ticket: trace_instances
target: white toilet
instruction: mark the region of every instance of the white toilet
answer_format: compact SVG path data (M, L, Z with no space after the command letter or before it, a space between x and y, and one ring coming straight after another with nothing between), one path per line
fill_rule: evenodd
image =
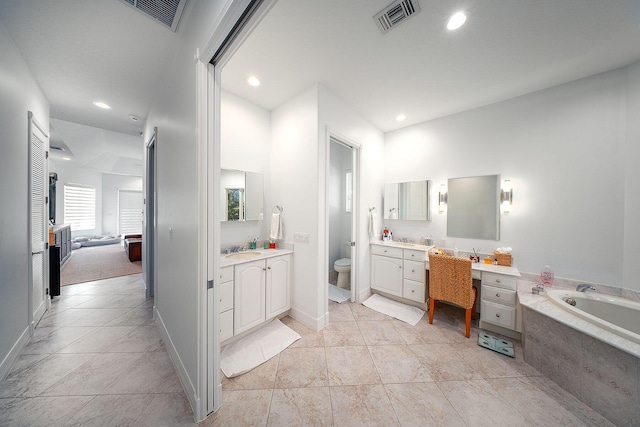
M350 279L351 263L351 259L347 256L347 257L336 260L334 264L334 269L338 274L337 281L337 285L339 288L348 289L350 288ZM348 243L348 247L346 251L347 254L350 254L351 250L350 242Z

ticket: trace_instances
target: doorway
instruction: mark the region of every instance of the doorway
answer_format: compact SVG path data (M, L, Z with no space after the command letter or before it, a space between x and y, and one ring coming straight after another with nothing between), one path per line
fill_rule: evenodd
M354 148L332 136L329 145L329 168L327 179L328 257L328 267L329 300L339 303L349 300L356 301L354 273L356 261L354 256L355 248L354 219L356 215L354 205L354 181L355 163Z
M157 128L154 128L154 132L146 147L146 168L145 173L146 189L143 203L144 209L144 225L143 254L144 258L142 263L143 273L143 280L145 284L146 293L146 297L150 298L154 296L155 264L154 266L155 247L156 217L156 142Z

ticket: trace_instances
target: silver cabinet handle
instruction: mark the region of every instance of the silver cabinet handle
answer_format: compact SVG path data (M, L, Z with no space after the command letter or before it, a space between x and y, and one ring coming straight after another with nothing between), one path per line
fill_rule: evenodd
M497 313L496 312L496 317L498 318L501 316Z
M500 279L496 279L496 283L500 283Z
M498 293L496 293L496 297L500 297L500 294Z

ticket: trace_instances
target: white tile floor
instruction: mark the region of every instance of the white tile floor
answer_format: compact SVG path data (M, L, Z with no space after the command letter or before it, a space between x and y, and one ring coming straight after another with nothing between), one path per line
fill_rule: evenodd
M281 425L480 426L496 425L517 426L605 426L611 424L524 362L520 345L516 343L516 358L512 359L476 346L477 328L472 328L472 338L463 337L463 313L444 305L435 311L434 325L428 325L426 316L414 327L390 318L358 304L330 302L331 324L321 332L314 332L288 316L282 320L303 337L282 353L247 374L231 379L223 379L223 406L200 425L208 426ZM194 426L193 417L152 317L152 301L145 300L140 275L133 275L65 287L36 330L34 337L0 386L0 426L122 426Z

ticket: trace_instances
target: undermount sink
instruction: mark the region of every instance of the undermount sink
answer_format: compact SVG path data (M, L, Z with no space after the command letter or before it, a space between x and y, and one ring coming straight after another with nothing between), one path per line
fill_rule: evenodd
M249 252L241 252L233 253L228 255L227 254L225 258L234 259L249 259L257 257L263 254L260 253L262 252L247 251Z
M413 243L403 242L393 242L394 245L410 247L417 246Z

